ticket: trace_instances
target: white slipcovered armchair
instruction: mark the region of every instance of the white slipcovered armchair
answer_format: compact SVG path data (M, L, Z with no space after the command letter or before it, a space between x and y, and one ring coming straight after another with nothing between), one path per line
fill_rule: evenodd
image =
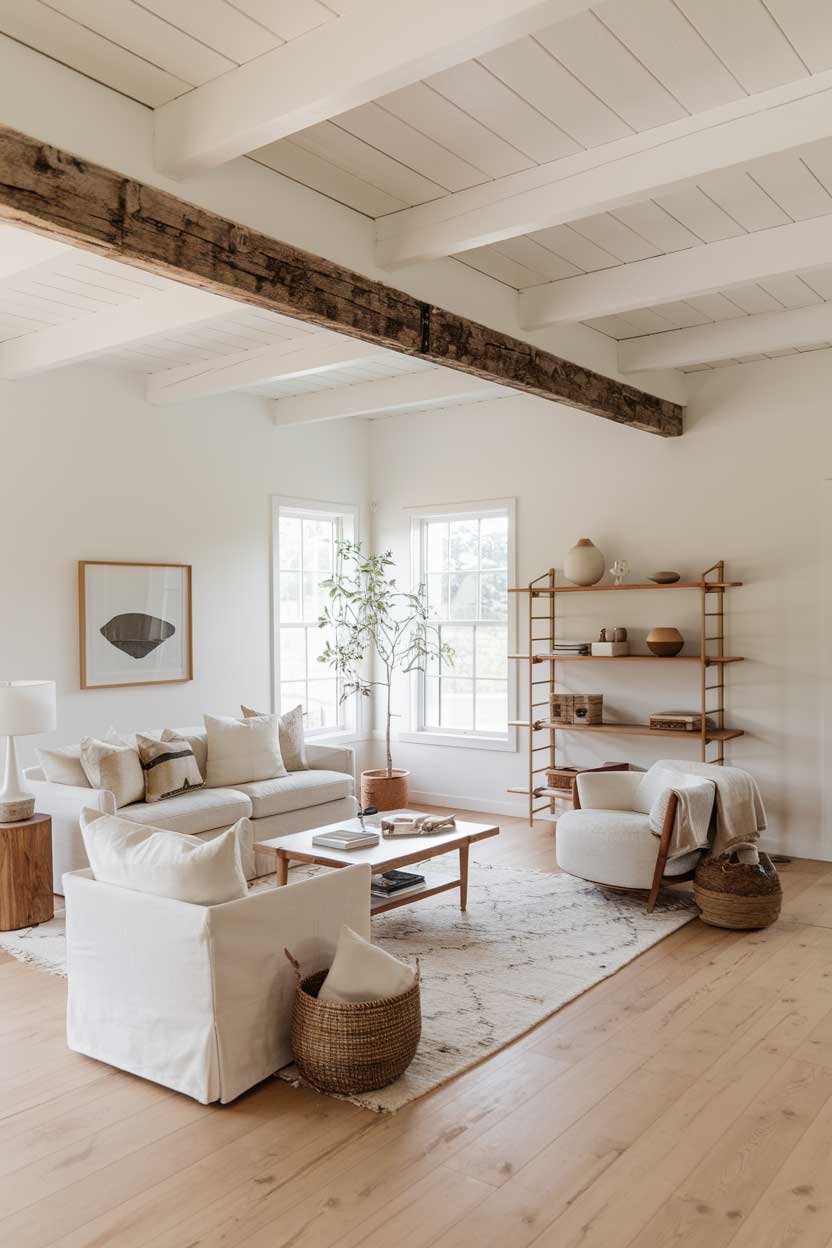
M648 913L654 909L661 885L689 879L708 843L708 830L715 792L714 782L697 775L669 771L657 764L645 772L588 772L578 774L576 808L558 817L556 829L556 854L559 867L565 872L598 884L619 889L649 892L647 907Z
M95 880L90 869L64 875L67 917L68 984L67 1039L69 1048L183 1093L203 1103L230 1101L292 1060L290 1036L296 977L283 952L286 946L300 962L304 976L330 964L341 926L346 924L366 939L370 938L370 866L363 864L327 872L309 880L212 906L200 906L123 888Z

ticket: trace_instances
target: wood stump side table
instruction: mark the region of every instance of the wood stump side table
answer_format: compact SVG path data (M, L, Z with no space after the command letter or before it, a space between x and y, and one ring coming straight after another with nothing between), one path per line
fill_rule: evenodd
M0 824L0 931L9 931L40 924L52 918L54 913L52 861L51 817L35 813L31 818L17 823Z

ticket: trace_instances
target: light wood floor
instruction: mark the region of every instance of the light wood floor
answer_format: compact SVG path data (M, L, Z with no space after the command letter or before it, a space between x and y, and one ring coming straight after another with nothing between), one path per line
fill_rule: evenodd
M390 1118L271 1080L228 1107L207 1107L67 1051L63 1042L65 982L0 955L0 1243L6 1248L391 1248L727 1248L825 1248L832 1243L832 864L798 861L783 868L784 918L763 933L733 934L692 922L486 1063ZM473 848L473 859L554 868L552 826L502 820L503 836Z

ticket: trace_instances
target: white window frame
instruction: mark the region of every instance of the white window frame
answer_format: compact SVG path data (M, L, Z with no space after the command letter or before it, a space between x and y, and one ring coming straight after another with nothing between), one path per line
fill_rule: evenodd
M359 542L359 509L357 505L283 496L272 496L271 557L271 700L273 713L280 713L280 627L280 547L279 524L281 512L309 518L341 519L340 536ZM339 703L339 726L312 729L305 728L305 738L323 743L332 740L344 742L357 738L359 726L357 699L353 697ZM307 621L286 621L284 626L310 627ZM338 677L339 697L341 681Z
M464 515L506 514L508 519L508 565L507 576L509 587L515 583L516 567L516 500L511 498L481 500L409 509L411 528L411 586L414 591L425 579L425 562L424 521L430 520L454 519ZM409 730L399 734L400 740L416 744L438 745L506 752L517 752L517 730L509 725L505 734L499 735L473 731L434 730L423 726L424 686L422 673L415 672L411 680ZM507 685L507 721L515 720L517 713L517 677L515 664L508 660ZM516 651L517 623L516 596L509 593L507 615L507 648L509 655Z

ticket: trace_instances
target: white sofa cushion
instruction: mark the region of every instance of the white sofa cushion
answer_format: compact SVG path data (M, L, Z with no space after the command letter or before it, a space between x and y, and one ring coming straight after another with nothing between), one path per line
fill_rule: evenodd
M302 705L300 704L291 710L280 715L278 723L280 750L285 768L291 772L309 769L309 764L306 757ZM267 713L258 711L241 704L241 711L244 718L258 717Z
M134 745L121 738L102 740L85 736L80 743L80 758L82 767L91 786L96 789L107 790L114 794L117 808L143 801L145 794L144 777L138 753Z
M96 880L123 888L198 905L214 905L243 898L249 892L242 866L237 826L233 827L209 842L156 827L142 827L122 817L86 808L80 813L81 828L90 865Z
M651 829L649 815L639 812L591 809L567 811L558 818L556 829L556 856L559 867L568 873L593 882L614 886L647 889L651 886L659 849L659 840ZM666 863L665 876L684 874L699 860L699 852L693 851Z
M400 995L412 987L415 979L415 971L386 951L360 936L345 924L340 931L335 956L328 974L318 994L318 1001L334 1003L354 1003L384 1000Z
M92 788L82 765L80 755L80 744L51 749L37 748L37 752L45 778L49 782L80 787Z
M280 751L278 733L278 715L255 716L239 720L232 717L206 715L204 719L207 733L208 749L206 782L209 787L224 787L282 776L286 774Z
M204 788L153 803L136 803L125 809L124 817L134 822L142 824L154 824L167 830L193 836L221 827L226 827L241 818L252 816L252 802L246 794L236 790L221 788L208 789Z
M237 785L234 788L251 799L252 817L257 819L311 807L349 796L352 792L352 778L344 773L322 770L311 770L290 773L282 777Z

